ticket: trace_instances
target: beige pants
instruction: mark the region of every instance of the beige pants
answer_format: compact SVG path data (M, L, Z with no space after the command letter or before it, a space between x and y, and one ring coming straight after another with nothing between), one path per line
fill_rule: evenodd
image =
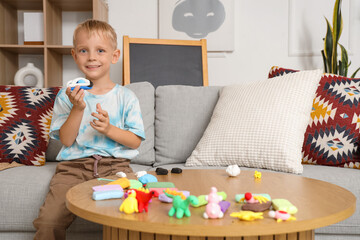
M95 178L94 176L94 158L85 158L81 159L60 162L57 166L56 171L50 183L50 189L43 205L40 209L38 218L34 220L33 224L37 230L34 239L39 240L64 240L66 237L66 230L74 220L76 216L67 209L65 205L65 200L66 192L72 187L78 184ZM129 165L130 160L125 159L107 158L103 158L98 162L97 169L100 178L115 174L120 171L127 173L133 172Z

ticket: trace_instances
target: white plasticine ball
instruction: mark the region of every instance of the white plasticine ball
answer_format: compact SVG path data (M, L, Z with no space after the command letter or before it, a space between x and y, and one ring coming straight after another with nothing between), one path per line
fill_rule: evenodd
M241 171L238 165L229 165L226 170L226 172L229 176L234 177L240 174Z
M116 175L117 177L122 178L126 177L127 176L126 173L122 172L117 172Z
M139 171L135 173L136 177L139 178L147 174L147 172L145 171Z

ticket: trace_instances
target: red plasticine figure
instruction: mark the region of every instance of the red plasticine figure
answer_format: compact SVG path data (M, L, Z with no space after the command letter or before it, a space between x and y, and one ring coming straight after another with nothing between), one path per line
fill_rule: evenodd
M143 212L144 208L147 213L148 211L148 206L150 201L153 196L156 197L158 197L158 192L154 191L150 191L150 192L147 190L138 189L134 189L134 190L136 193L136 198L138 202L138 212Z

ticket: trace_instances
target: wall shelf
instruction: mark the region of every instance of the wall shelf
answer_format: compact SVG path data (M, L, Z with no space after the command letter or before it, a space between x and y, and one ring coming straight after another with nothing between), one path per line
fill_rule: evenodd
M108 8L104 0L0 0L0 16L3 16L0 25L0 85L14 85L14 77L18 69L19 57L20 54L31 54L42 55L44 60L44 87L62 86L62 71L63 73L62 59L63 55L70 55L72 46L62 45L62 12L66 11L83 12L92 12L92 18L108 22ZM17 11L39 11L43 12L44 18L44 45L19 45L18 40L18 24Z

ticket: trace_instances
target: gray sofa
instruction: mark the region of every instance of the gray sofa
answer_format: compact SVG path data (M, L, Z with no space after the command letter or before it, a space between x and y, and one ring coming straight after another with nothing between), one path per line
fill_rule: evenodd
M134 171L147 170L154 170L159 166L169 169L176 167L187 169L184 164L186 160L200 139L209 122L221 87L160 86L155 90L150 83L136 83L126 86L135 92L139 99L143 116L147 139L141 144L138 157L132 160L131 165ZM58 162L54 160L61 145L58 141L51 140L46 155L47 161L45 165L40 167L28 166L15 167L0 172L0 190L1 194L0 203L0 239L7 240L13 240L32 239L35 231L32 222L36 217L48 191L49 183ZM360 197L360 170L311 165L304 165L303 176L330 182L346 188L358 198ZM358 209L353 216L337 224L316 230L316 240L350 240L360 239L360 213ZM68 230L67 239L76 240L84 239L89 240L102 238L102 226L77 218ZM357 201L357 210L360 206L359 201ZM248 168L242 167L245 171Z

